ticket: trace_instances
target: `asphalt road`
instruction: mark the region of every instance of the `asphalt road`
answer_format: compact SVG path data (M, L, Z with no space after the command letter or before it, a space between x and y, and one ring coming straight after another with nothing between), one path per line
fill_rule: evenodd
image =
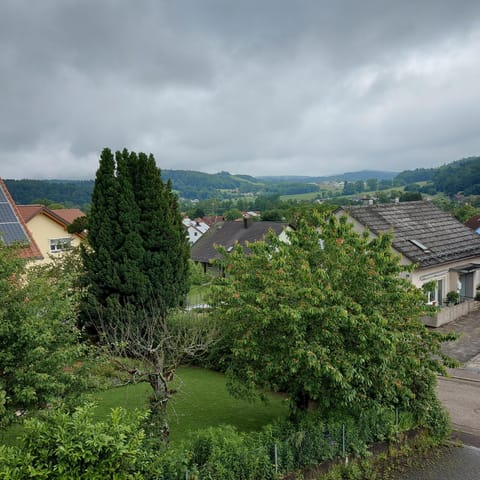
M461 439L464 443L480 447L480 381L463 380L454 378L444 378L440 377L438 383L438 395L440 399L449 411L455 436ZM465 434L461 436L458 432Z
M450 378L438 377L438 396L450 414L455 437L461 439L465 444L480 447L480 311L475 311L449 324L442 326L438 330L446 332L453 331L459 333L459 338L454 342L448 342L441 350L462 363L462 367L449 370Z

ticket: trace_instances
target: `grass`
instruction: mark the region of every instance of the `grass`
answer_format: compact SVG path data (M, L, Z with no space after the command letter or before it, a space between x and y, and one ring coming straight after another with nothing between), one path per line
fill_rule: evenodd
M180 440L191 432L211 426L230 424L242 431L258 430L264 425L270 423L276 418L285 416L287 412L287 407L280 396L269 396L268 405L261 402L252 403L234 398L227 392L225 376L217 372L195 367L185 367L178 370L176 385L178 391L169 402L169 420L172 441ZM151 387L146 384L139 384L107 390L96 395L98 407L95 413L97 419L105 418L112 407L121 406L128 410L147 408Z
M187 297L187 305L194 305L203 304L207 293L210 286L208 283L204 285L200 285L192 286L189 291Z
M319 194L320 190L318 191L299 194L282 195L279 197L281 201L295 200L300 201L307 201L315 199Z
M217 372L194 367L185 367L178 370L176 385L178 391L169 402L169 420L172 442L184 439L188 434L200 429L225 424L233 425L241 431L259 430L262 426L287 415L287 406L281 397L277 395L269 395L269 402L265 404L261 402L252 403L231 397L227 392L225 376ZM145 383L141 384L124 386L100 392L94 395L94 399L98 406L95 410L94 415L95 419L100 421L106 418L113 407L122 407L130 411L146 409L148 405L148 399L151 393L151 387ZM22 426L14 425L0 433L0 442L11 445L17 443L15 439L22 433Z

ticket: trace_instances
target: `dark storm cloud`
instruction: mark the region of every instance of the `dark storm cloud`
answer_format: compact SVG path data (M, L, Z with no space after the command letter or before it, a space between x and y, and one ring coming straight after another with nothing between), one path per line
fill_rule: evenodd
M125 0L44 0L40 1L4 0L0 5L0 177L93 177L100 150L105 146L153 151L161 168L186 168L213 172L219 170L255 174L324 174L368 168L392 170L436 165L480 152L480 136L475 127L480 119L480 95L476 84L480 74L480 3L475 1L335 1L296 1L156 0L132 2Z

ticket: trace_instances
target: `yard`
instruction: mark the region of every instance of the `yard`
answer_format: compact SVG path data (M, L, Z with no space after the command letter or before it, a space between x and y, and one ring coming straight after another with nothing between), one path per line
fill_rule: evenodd
M185 438L190 433L203 428L225 424L230 424L243 431L257 430L278 418L284 417L287 413L287 406L280 396L269 395L269 404L253 403L242 400L235 399L228 394L224 375L209 370L193 367L185 367L179 369L176 382L178 390L169 404L170 414L169 418L171 433L171 440L175 442ZM93 398L98 406L95 412L95 417L99 420L103 420L113 407L122 407L130 411L136 409L146 409L151 389L149 385L145 383L124 386L97 393ZM16 443L15 439L20 435L22 430L18 424L0 432L0 443L11 444Z

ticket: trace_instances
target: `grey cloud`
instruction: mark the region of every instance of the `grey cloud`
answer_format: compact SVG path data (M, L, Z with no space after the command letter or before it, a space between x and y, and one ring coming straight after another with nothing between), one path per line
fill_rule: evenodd
M101 149L105 146L153 151L161 167L259 174L307 173L317 175L366 168L397 170L444 163L480 151L480 137L475 128L480 117L479 96L476 80L480 75L480 3L476 1L408 1L400 2L340 0L336 2L271 0L256 1L194 0L95 1L91 0L3 0L0 11L0 176L24 177L29 175L93 177Z

